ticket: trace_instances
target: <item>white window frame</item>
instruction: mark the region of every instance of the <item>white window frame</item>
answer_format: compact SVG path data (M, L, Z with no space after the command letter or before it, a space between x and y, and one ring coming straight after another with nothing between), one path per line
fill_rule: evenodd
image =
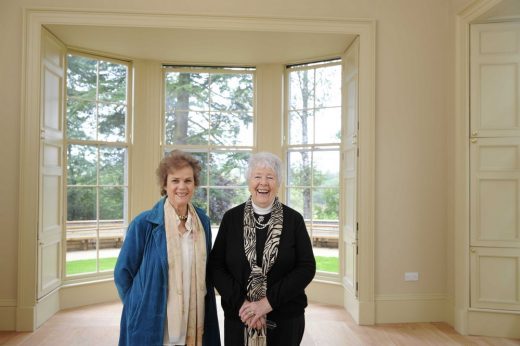
M341 58L335 56L334 58L298 64L297 66L288 65L285 70L285 91L286 99L284 107L284 157L287 164L286 171L289 172L288 159L289 152L308 151L311 155L311 168L313 164L313 152L328 151L337 151L339 158L338 184L337 188L340 194L339 197L338 224L338 254L337 258L338 264L338 273L320 271L316 271L315 280L320 280L340 283L342 274L341 265L342 258L341 235L341 211L343 198L341 197L344 193L340 183L341 171L341 141L337 143L314 143L314 137L311 144L289 144L290 135L289 133L290 111L289 107L290 101L290 81L289 74L292 72L306 70L315 70L319 68L334 66L342 66ZM311 195L311 218L307 221L308 233L313 243L313 214L312 210L313 206L313 191L316 187L314 185L314 174L312 174L310 186L296 186L303 188L309 188ZM285 183L287 189L285 199L289 199L287 194L289 190L288 179L290 175L286 174ZM315 104L310 109L316 109ZM315 123L317 119L313 117ZM315 136L314 129L312 134Z
M124 184L118 186L126 190L124 197L123 224L123 236L126 232L129 220L129 202L131 195L131 188L129 184L130 179L131 153L132 113L132 64L127 61L110 57L92 54L77 50L69 49L66 55L66 70L68 70L68 56L71 55L79 56L99 61L104 61L127 66L126 99L126 122L125 135L126 141L116 141L112 142L96 140L91 140L69 139L67 135L67 125L64 126L64 149L71 145L82 145L96 147L98 151L98 169L99 167L99 150L102 148L124 148L126 151L126 171ZM88 282L97 279L105 279L113 277L113 270L100 271L99 264L100 234L99 221L99 192L96 192L96 214L98 217L96 220L96 253L97 265L96 272L92 272L80 274L67 275L66 271L67 265L67 227L63 232L63 253L65 254L62 259L63 263L63 278L64 283ZM63 198L65 225L66 225L68 208L67 201L68 180L67 171L67 150L64 150L64 155L63 189L64 193ZM103 186L99 184L99 171L96 174L96 190L99 190ZM64 107L67 108L68 96L65 92ZM96 104L99 101L96 96Z

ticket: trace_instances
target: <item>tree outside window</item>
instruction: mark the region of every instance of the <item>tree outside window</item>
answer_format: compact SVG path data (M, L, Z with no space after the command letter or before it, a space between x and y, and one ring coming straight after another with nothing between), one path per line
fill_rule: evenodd
M287 154L287 204L301 212L312 240L317 263L317 270L324 272L339 273L339 211L340 191L339 187L341 130L341 62L338 60L287 67L288 87L287 138L286 142Z
M116 61L109 61L90 56L69 53L67 57L67 94L66 141L67 193L66 252L66 275L70 277L85 274L96 274L113 270L119 251L127 224L128 185L127 181L128 161L127 127L128 121L128 64Z
M249 157L254 145L254 69L231 68L165 67L164 76L164 153L173 149L181 149L192 153L202 163L201 183L196 192L193 202L207 211L213 227L217 228L225 211L245 201L249 195L244 175Z

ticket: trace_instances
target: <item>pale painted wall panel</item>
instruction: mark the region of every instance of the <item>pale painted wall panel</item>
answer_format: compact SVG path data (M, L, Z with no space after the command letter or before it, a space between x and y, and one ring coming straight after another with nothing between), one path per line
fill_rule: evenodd
M486 129L491 130L513 128L518 127L518 107L517 103L518 93L518 87L517 83L518 77L518 69L516 64L506 64L502 65L481 65L480 76L480 104L476 107L480 107L480 121L481 129Z
M520 311L520 249L485 248L481 247L474 247L471 251L471 264L473 269L471 279L471 308L477 308L498 309L503 310Z
M472 246L516 247L520 247L520 139L506 137L504 138L475 138L471 140L470 155L471 172L470 193L470 226L471 230L470 234Z

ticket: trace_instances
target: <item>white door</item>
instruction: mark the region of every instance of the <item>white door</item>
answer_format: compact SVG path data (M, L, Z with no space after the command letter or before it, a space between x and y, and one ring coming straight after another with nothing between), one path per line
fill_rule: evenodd
M358 126L358 71L359 39L356 39L352 45L347 49L342 58L342 96L343 104L342 108L343 114L342 159L343 168L342 173L343 186L344 190L343 236L344 248L344 273L343 282L344 286L349 292L353 296L357 297L358 292L357 281L357 256L358 252L357 235L358 230L357 215L357 172L358 148L357 144Z
M470 122L470 280L471 307L489 309L520 311L520 109L520 23L473 24L471 28Z
M64 229L63 204L63 144L65 61L65 48L54 36L45 30L42 30L41 58L42 62L41 69L41 116L40 123L41 127L40 146L40 175L38 239L38 280L37 295L38 299L42 298L60 285L62 277L62 234Z

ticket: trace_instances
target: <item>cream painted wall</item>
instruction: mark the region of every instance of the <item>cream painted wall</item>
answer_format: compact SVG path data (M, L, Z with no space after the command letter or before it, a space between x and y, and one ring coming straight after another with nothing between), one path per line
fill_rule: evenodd
M22 7L136 11L157 11L188 14L208 14L326 18L371 18L377 21L376 177L376 259L375 286L376 298L406 295L429 295L442 296L451 294L447 255L451 237L452 173L453 84L454 58L453 23L455 16L470 0L325 0L321 1L311 0L253 0L249 1L229 0L225 2L177 0L172 1L150 0L146 1L92 0L85 2L61 0L2 0L0 4L0 24L1 66L0 102L2 106L0 132L3 167L0 176L2 183L0 198L0 227L3 237L0 243L0 275L3 279L0 288L0 306L16 300L17 284L17 231L20 134L20 94L22 75ZM418 282L403 282L404 271L416 271L421 274Z

